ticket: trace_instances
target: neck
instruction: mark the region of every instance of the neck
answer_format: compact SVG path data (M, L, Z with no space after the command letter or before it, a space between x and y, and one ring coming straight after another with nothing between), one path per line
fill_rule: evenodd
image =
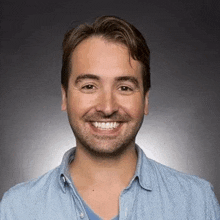
M96 184L97 183L102 183L107 186L116 184L120 184L126 187L129 183L135 173L137 161L137 153L134 145L129 148L122 154L118 157L106 158L98 158L93 156L82 147L78 146L76 148L76 152L74 161L70 164L70 173L73 180L77 179L79 180L88 182Z

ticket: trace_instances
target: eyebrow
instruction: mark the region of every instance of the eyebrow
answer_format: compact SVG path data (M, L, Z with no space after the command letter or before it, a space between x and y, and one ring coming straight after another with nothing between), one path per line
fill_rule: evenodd
M137 78L132 76L120 76L122 77L118 77L117 76L116 81L120 82L121 81L129 81L135 84L136 87L139 87L139 83Z
M118 82L125 81L129 81L135 84L135 86L139 87L139 83L137 78L132 76L119 76L121 77L116 77L115 81ZM84 74L77 76L77 77L75 81L75 85L76 84L83 80L84 79L93 79L99 81L100 79L100 77L96 75L92 74Z
M84 74L77 76L77 77L75 81L75 85L76 84L83 80L84 79L89 79L100 80L100 77L96 75L92 74Z

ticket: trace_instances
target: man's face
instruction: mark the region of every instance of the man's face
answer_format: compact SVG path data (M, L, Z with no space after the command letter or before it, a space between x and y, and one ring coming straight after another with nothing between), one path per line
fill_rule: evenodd
M62 109L67 111L70 124L75 135L77 147L81 147L94 155L102 157L111 157L120 154L135 144L135 137L143 121L143 116L148 113L148 95L144 96L143 90L142 69L141 64L130 57L127 49L124 45L106 41L100 37L92 37L81 42L74 51L71 58L71 71L67 93L62 87Z

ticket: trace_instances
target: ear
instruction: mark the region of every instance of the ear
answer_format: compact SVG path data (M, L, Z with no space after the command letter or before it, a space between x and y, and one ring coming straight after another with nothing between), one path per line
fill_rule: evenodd
M62 85L61 88L61 94L62 98L61 109L62 111L66 111L67 109L67 96L66 91L63 87Z
M149 91L145 94L145 98L143 99L145 99L144 110L144 114L147 115L148 115L149 111Z

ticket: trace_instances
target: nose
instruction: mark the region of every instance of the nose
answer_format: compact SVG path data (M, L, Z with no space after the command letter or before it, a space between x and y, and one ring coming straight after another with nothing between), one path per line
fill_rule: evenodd
M109 116L118 111L118 107L117 100L114 94L113 95L113 91L103 91L98 98L99 99L97 104L96 107L96 111L101 112L106 116Z

